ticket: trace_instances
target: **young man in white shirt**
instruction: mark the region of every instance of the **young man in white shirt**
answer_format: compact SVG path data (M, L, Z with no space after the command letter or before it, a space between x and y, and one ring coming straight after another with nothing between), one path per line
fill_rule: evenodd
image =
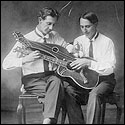
M23 87L22 90L32 94L35 94L39 96L39 97L44 96L45 96L45 100L44 105L45 105L44 110L44 117L43 124L52 124L57 122L57 120L61 103L61 102L63 98L63 94L62 81L52 73L51 76L46 76L44 67L45 63L41 57L40 51L36 50L32 51L29 52L29 54L24 56L22 52L25 51L25 46L24 48L23 44L18 41L16 43L10 52L5 58L3 62L3 67L5 70L9 70L13 69L17 67L21 67L23 75L22 79L22 83ZM64 40L57 32L53 31L53 28L59 17L59 13L55 10L54 9L45 7L46 8L41 9L38 14L38 24L34 30L23 36L28 40L36 42L43 43L45 38L47 43L57 44L65 48L66 48L68 44L64 41ZM48 70L52 70L52 66L50 63ZM22 51L15 51L17 50L21 50L22 48Z
M74 61L70 64L72 68L72 69L76 70L80 70L79 69L87 66L90 69L97 72L99 75L98 83L97 86L92 89L88 89L80 87L77 88L72 86L69 84L66 89L66 100L67 110L69 118L69 123L72 124L84 124L85 122L81 107L81 103L87 103L86 124L98 124L100 123L101 109L101 98L102 100L104 95L107 95L113 91L116 83L114 71L116 60L114 49L114 45L112 40L106 36L97 31L98 19L96 15L92 12L88 12L86 13L81 15L79 19L79 22L81 30L83 34L75 39L73 44L74 48L72 52L76 57L76 60ZM93 59L83 58L81 57L90 57L89 52L90 52L89 48L91 43L91 41L93 46L92 50L93 50L91 55Z

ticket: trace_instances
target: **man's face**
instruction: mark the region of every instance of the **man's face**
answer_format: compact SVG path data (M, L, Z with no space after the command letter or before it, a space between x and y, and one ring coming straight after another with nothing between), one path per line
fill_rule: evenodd
M39 30L45 35L49 33L51 31L52 31L53 28L57 20L57 18L55 17L47 16L44 20L40 18L39 23Z
M89 20L81 18L80 21L80 27L84 35L86 35L86 37L88 37L90 39L93 37L96 32L96 24L92 24Z

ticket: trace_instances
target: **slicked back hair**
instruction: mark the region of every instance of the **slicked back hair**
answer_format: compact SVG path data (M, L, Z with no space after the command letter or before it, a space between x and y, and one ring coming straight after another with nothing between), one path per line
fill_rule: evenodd
M41 17L44 21L47 16L56 17L58 21L60 15L58 11L55 9L47 7L46 7L42 9L38 12L37 18L38 16L38 18Z
M79 22L81 18L89 20L92 24L97 24L98 23L98 19L95 13L93 12L86 12L79 17Z

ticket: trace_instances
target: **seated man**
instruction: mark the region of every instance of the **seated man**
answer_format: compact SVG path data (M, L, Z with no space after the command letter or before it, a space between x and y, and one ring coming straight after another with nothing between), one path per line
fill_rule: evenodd
M97 72L99 76L97 82L97 86L93 86L93 89L89 89L80 87L75 87L70 84L66 86L66 101L67 111L69 119L69 123L72 124L84 124L85 122L81 107L81 104L87 102L86 124L98 124L100 123L101 109L101 100L103 96L108 94L112 92L113 91L116 84L115 76L114 71L116 60L114 49L114 45L112 40L98 31L97 32L98 19L96 15L92 12L89 12L82 14L79 19L79 21L80 27L83 33L84 34L80 36L74 40L74 48L72 52L76 56L76 60L74 61L70 64L72 68L72 69L77 70L83 69L83 68L87 67L92 70ZM84 58L84 57L88 57L89 58ZM82 73L86 73L86 71Z
M50 62L47 68L46 66L47 62L41 58L41 54L39 50L30 51L25 49L25 45L24 45L19 41L18 40L10 52L5 58L3 62L3 69L8 70L9 70L13 69L17 67L21 67L23 75L22 80L23 86L22 90L24 89L25 91L29 93L38 95L39 97L45 95L45 102L44 117L43 124L49 124L56 123L57 121L58 116L62 99L63 99L63 91L62 82L57 76L53 74L46 74L49 73L45 71L54 70ZM64 41L64 40L57 32L53 31L53 28L59 17L59 13L55 10L51 8L45 8L41 9L38 14L38 24L34 30L26 34L24 37L25 38L32 41L42 43L46 42L47 43L57 44L65 48L66 48L68 44ZM25 55L24 52L26 51L30 52L29 53Z

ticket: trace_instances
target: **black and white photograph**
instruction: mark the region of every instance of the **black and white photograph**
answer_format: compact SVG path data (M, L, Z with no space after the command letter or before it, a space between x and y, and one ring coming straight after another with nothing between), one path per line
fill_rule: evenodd
M1 1L1 124L124 124L124 1Z

